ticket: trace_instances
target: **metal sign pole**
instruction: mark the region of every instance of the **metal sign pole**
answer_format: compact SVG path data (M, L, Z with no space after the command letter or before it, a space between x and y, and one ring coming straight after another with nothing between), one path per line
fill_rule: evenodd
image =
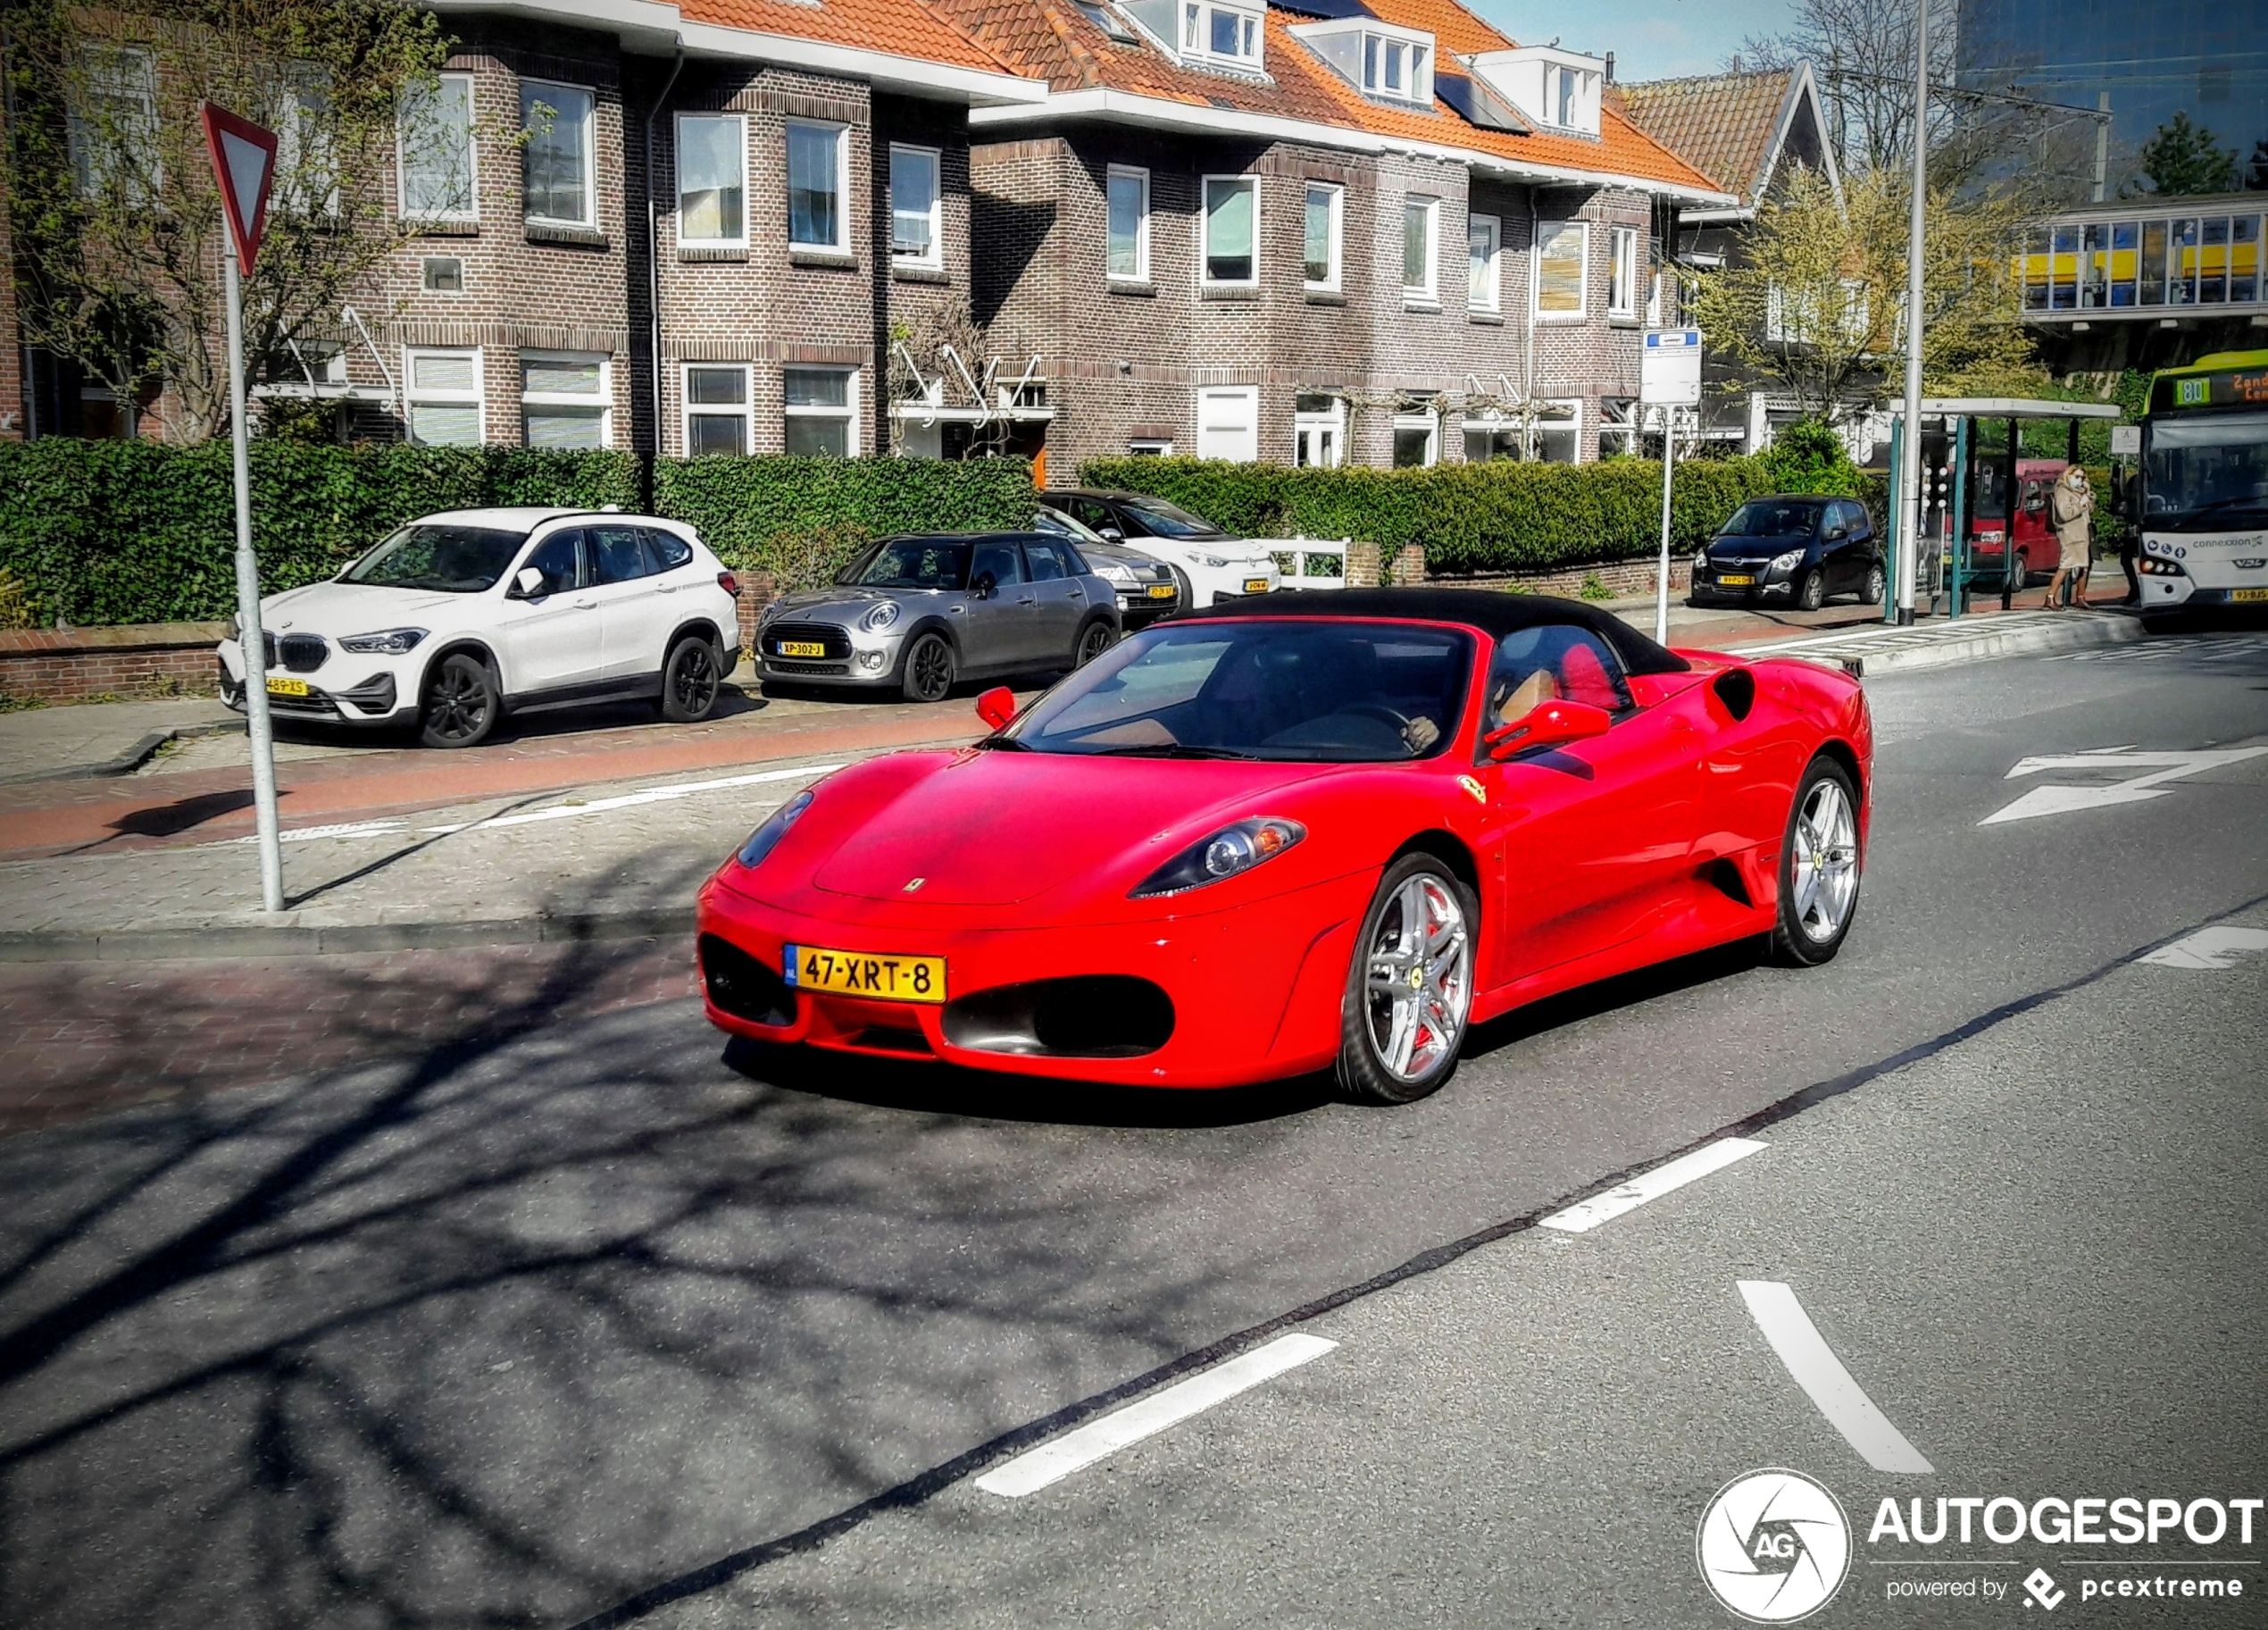
M1668 615L1671 563L1672 490L1675 407L1663 406L1663 497L1655 637L1657 644L1668 644Z
M252 754L254 801L263 910L273 914L285 908L271 725L265 681L265 639L261 620L258 568L253 544L248 464L248 430L245 380L240 274L236 247L231 239L223 247L228 361L229 369L237 541L235 565L238 592L239 639L245 667L245 698Z
M1926 479L1920 426L1925 321L1923 312L1929 85L1929 5L1923 3L1917 11L1916 102L1913 138L1914 144L1910 211L1905 325L1906 342L1904 400L1904 464L1902 477L1891 495L1901 514L1902 551L1897 584L1895 622L1909 625L1914 621L1916 574L1922 542L1922 486Z

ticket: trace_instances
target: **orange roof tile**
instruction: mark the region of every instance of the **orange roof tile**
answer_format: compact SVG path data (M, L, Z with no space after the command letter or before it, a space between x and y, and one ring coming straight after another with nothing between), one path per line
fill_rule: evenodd
M1793 80L1794 70L1773 70L1620 85L1615 88L1622 108L1632 121L1717 181L1722 190L1738 195L1744 204L1754 204L1756 186L1765 178Z
M946 21L919 0L821 0L815 5L792 0L679 0L680 13L688 21L805 39L982 72L1008 73L1015 71L976 41Z

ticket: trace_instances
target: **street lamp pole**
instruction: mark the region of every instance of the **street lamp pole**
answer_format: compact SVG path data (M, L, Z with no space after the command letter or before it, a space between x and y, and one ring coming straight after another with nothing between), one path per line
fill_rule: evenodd
M1896 500L1900 509L1897 622L1902 626L1914 623L1922 510L1922 486L1924 477L1920 430L1924 328L1922 305L1927 166L1926 140L1929 88L1929 0L1917 0L1917 51L1913 140L1914 151L1905 322L1906 341L1904 414L1900 429L1901 479Z

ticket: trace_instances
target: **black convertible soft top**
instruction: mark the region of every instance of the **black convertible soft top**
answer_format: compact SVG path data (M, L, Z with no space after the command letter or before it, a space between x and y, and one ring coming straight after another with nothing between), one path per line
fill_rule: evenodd
M1248 598L1240 598L1177 614L1163 621L1172 623L1232 617L1318 616L1436 621L1478 627L1495 639L1538 625L1574 624L1595 633L1620 656L1627 672L1638 674L1688 672L1690 665L1620 620L1588 604L1558 598L1473 589L1412 587L1279 592Z

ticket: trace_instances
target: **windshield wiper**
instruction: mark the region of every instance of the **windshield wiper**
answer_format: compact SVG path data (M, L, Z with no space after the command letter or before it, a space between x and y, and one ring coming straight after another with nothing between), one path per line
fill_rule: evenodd
M980 740L972 745L980 749L1030 752L1034 750L1029 745L1019 740L994 734Z
M1087 756L1141 756L1172 758L1254 761L1259 756L1255 754L1223 748L1191 746L1177 744L1125 746L1103 749Z

